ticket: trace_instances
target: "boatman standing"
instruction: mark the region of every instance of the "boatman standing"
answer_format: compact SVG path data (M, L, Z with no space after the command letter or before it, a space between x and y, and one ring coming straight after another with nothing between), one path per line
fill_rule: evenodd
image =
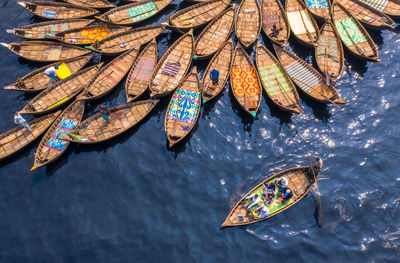
M212 82L212 86L214 87L210 87L214 89L217 84L218 84L219 76L219 71L216 69L212 69L210 73L210 79Z
M54 66L50 67L45 70L44 74L50 78L54 81L58 81L59 79L56 71L58 68L57 64L56 66Z
M14 123L20 125L24 125L26 130L31 131L31 127L27 121L21 116L19 112L15 110L14 113Z
M99 109L100 107L99 111L104 120L108 123L110 123L110 116L109 118L110 113L108 109L103 105L100 105Z
M320 157L312 155L309 155L309 157L315 159L312 162L312 169L310 168L307 172L308 176L313 177L315 173L315 176L317 176L322 168L323 168L323 161ZM314 169L314 174L313 172Z

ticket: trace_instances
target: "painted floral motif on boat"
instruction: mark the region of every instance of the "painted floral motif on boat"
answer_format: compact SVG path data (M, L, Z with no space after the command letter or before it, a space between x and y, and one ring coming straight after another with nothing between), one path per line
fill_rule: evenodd
M78 120L66 118L64 117L54 133L52 137L49 141L46 146L47 148L54 149L60 151L62 151L65 147L67 143L66 141L58 139L60 137L67 136L68 132L72 130L79 122Z
M130 18L133 22L137 22L149 17L156 13L158 10L154 3L153 2L150 2L142 4L129 9L127 9L128 15L129 13Z
M335 37L331 36L321 35L318 41L317 54L319 56L320 56L324 57L325 55L329 58L334 61L340 62L339 52L338 39Z
M310 8L329 8L329 6L327 0L306 0L307 7Z
M258 95L260 92L260 88L257 79L256 71L254 67L250 67L248 66L246 67L233 67L232 70L232 82L234 87L233 88L234 91L237 96L244 96L245 91L247 95Z
M354 18L348 18L344 19L335 21L335 25L343 43L347 46L356 45L354 44L361 43L367 41L365 37L362 32L361 32L353 19Z
M200 92L194 91L187 91L180 88L174 95L172 103L168 113L168 118L172 120L176 119L181 122L192 123L196 120L196 118L200 103Z
M98 41L103 39L109 36L109 30L108 26L102 26L98 27L87 29L82 30L81 33L82 39L84 44L90 44L98 40Z
M293 87L286 78L283 72L283 71L278 64L279 63L275 63L267 66L263 66L259 68L260 76L265 88L267 89L267 93L272 96L275 95L281 94L293 90Z

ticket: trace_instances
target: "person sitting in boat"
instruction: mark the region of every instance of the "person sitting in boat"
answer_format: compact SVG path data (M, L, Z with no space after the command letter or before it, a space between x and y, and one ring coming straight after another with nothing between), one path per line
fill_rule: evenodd
M251 199L252 203L248 206L249 209L254 206L256 206L260 201L260 197L259 199L258 194L252 194L245 198L246 200Z
M103 105L100 105L99 110L100 113L104 120L108 123L110 123L110 116L109 118L110 113L108 109Z
M21 116L19 112L15 110L14 113L14 123L20 125L24 125L25 129L29 131L31 131L31 127L27 121Z
M274 38L277 38L280 33L281 29L282 30L284 29L281 27L278 28L276 25L277 24L274 24L271 29L272 32L271 32L270 36Z
M278 180L277 178L274 182L277 187L278 187L279 193L284 191L286 188L288 184L288 180L284 177L282 177Z
M290 200L292 198L293 194L293 193L290 188L286 187L285 188L283 191L279 193L278 204L284 204Z
M212 83L212 85L210 85L211 90L212 89L215 89L215 87L218 83L219 77L219 73L218 69L212 69L210 73L210 79Z
M263 189L264 187L263 200L265 204L269 204L274 200L275 196L275 184L273 183L269 183L271 184L264 184Z
M309 155L312 158L314 158L314 161L312 161L312 166L308 169L307 174L310 178L313 178L314 174L317 176L322 168L323 168L323 162L321 158L317 156ZM313 171L314 169L314 172Z
M259 206L256 210L256 211L258 214L258 218L261 219L267 217L269 214L269 209L265 206Z
M44 74L53 80L54 82L59 80L56 70L58 69L58 65L47 68L44 72Z

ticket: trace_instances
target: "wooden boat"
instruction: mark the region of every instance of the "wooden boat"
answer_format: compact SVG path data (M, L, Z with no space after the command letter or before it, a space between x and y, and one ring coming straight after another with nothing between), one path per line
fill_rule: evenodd
M398 0L359 0L362 2L379 11L391 16L398 17L400 16L400 1Z
M365 60L374 61L380 61L378 54L378 49L370 36L363 26L345 9L339 4L336 1L332 6L332 17L334 22L335 28L339 35L341 40L351 53L357 57Z
M109 2L105 0L62 0L64 1L75 5L82 6L90 8L100 9L105 8L112 8L116 6L114 5Z
M334 27L330 19L321 27L320 36L317 46L315 50L315 56L317 64L320 70L323 74L325 76L329 75L331 80L335 80L340 77L343 71L344 65L344 53L342 45L339 36Z
M299 97L295 87L294 86L289 77L279 62L266 47L259 43L257 43L256 54L256 63L259 75L265 91L276 106L281 109L290 112L298 114L302 111L299 105Z
M286 50L276 45L273 45L278 58L281 64L295 84L306 94L312 98L320 102L327 103L346 104L340 97L340 96L334 87L326 85L326 81L324 76L322 76L319 72L293 53Z
M175 89L187 73L190 67L192 61L194 41L193 38L193 30L190 31L181 37L171 45L156 66L154 70L151 78L149 87L151 92L150 97L153 98L166 96L174 91Z
M33 171L42 166L47 165L59 158L67 149L70 143L69 141L60 140L59 137L64 136L72 129L78 125L82 118L84 111L85 106L85 102L81 101L75 101L64 110L57 118L53 123L44 136L41 141L34 155L35 158L33 167L30 169Z
M47 41L23 41L25 42L5 43L0 43L0 44L4 46L17 55L29 60L39 62L53 62L58 61L65 60L89 54L91 51L87 49L82 48L71 45L64 44Z
M280 0L261 0L262 24L262 28L265 34L273 43L280 45L286 45L290 35L290 26L286 16L285 11L282 5ZM278 35L274 36L272 33L272 29L275 24L278 29L282 28L281 29Z
M230 80L231 84L232 92L234 96L240 105L243 109L254 117L255 117L258 110L260 106L262 94L260 86L260 82L256 70L252 61L240 43L238 43L235 49L234 56L231 66L231 73Z
M201 84L202 98L204 103L216 97L224 88L229 78L234 49L232 40L230 37L225 43L213 57L205 70ZM219 72L219 79L217 85L212 85L210 78L210 71L216 68Z
M60 41L70 44L82 45L87 44L92 44L96 42L119 33L126 32L132 28L126 27L115 26L107 25L95 25L88 27L80 28L69 30L56 34L56 38Z
M134 48L138 48L142 45L145 44L155 38L164 31L165 27L166 26L160 25L154 26L141 27L130 30L126 32L120 33L102 40L98 41L92 45L91 44L91 49L97 52L109 55L116 55L130 49Z
M196 123L200 114L201 101L200 99L201 93L199 80L196 67L193 68L193 69L184 79L179 85L170 101L165 115L164 126L167 139L169 143L169 147L172 147L188 135Z
M224 44L231 34L233 27L236 7L236 3L233 6L228 8L220 14L212 21L207 25L197 37L194 50L195 58L200 59L206 58L212 56L216 52L221 49Z
M262 221L270 218L284 211L298 202L309 193L315 181L314 176L308 176L307 172L310 167L311 166L297 167L288 169L275 174L263 181L247 193L233 208L223 223L221 227L228 227L233 226L246 225ZM265 185L272 183L276 180L278 180L284 176L288 181L288 188L290 188L293 194L292 198L284 204L278 204L278 195L279 191L278 187L275 187L275 197L271 203L266 204L263 197ZM261 199L259 204L249 209L248 206L250 205L251 201L245 198L252 194L257 194ZM264 218L259 218L255 210L260 206L266 206L269 210L269 215ZM319 174L314 175L318 178Z
M0 160L4 160L5 158L9 157L25 147L36 139L46 131L49 126L50 126L60 113L62 111L57 111L57 112L46 115L28 122L31 128L31 131L29 131L22 125L14 128L0 135Z
M110 92L124 77L132 66L138 54L139 50L134 48L127 51L116 58L99 70L96 76L84 90L81 94L77 96L77 100L93 100L102 97Z
M151 77L157 62L158 55L156 39L153 39L142 51L138 56L131 69L126 80L125 88L127 100L128 104L141 96L148 89L150 82Z
M262 15L260 6L257 0L243 0L239 6L237 14L235 20L235 33L237 37L246 49L247 48L256 41L261 31L262 21Z
M328 0L304 0L305 4L307 7L310 13L312 14L318 19L322 21L323 21L330 18L330 1Z
M7 33L15 34L17 36L28 39L39 39L54 38L56 34L67 30L84 27L95 21L93 19L89 20L90 19L70 19L68 20L60 20L52 21L37 23L29 25L21 26L11 29L6 30Z
M199 3L188 7L178 11L168 18L168 26L182 30L188 30L192 28L196 28L207 23L219 15L229 4L231 0L210 0L210 1Z
M286 0L286 13L289 23L291 29L294 35L299 42L307 46L312 47L316 46L319 36L319 32L317 23L314 19L310 14L302 0Z
M26 2L28 1L21 1L17 3L26 9L26 10L35 15L45 19L67 19L82 18L92 16L98 13L97 10L85 7L74 5L67 3L60 2L40 1Z
M75 97L80 91L88 86L91 80L95 77L97 72L103 63L86 68L80 71L74 75L67 78L59 82L52 85L47 89L38 94L38 95L29 101L26 106L22 109L21 113L28 114L41 114L49 112L55 109L60 107Z
M79 71L93 56L88 55L88 56L79 57L68 60L61 62L57 62L40 68L33 71L29 73L23 77L18 79L15 83L4 87L4 89L9 90L13 90L27 92L35 92L43 90L49 87L53 82L51 78L47 77L43 72L50 67L54 66L65 67L63 74L60 78L62 79Z
M336 0L336 2L340 4L343 8L367 27L373 29L377 30L381 30L389 28L395 28L396 24L390 17L379 11L367 5L360 1L356 0Z
M97 17L95 17L104 22L109 23L121 25L128 25L137 23L145 20L157 14L172 2L172 0L144 0L121 6L113 9Z
M60 137L60 139L83 144L90 144L99 143L115 137L131 128L147 116L159 101L160 100L147 100L143 101L139 101L122 105L109 109L110 114L109 115L110 122L108 124L103 118L100 113L94 115L83 121L66 135L67 136Z

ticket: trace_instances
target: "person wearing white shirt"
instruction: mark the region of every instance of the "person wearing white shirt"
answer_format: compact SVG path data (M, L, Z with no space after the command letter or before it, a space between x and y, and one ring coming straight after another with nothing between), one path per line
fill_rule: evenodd
M260 199L257 194L253 194L245 198L247 201L247 199L251 199L252 201L252 202L248 207L249 209L254 206L258 204L260 201Z
M57 74L56 70L58 69L58 66L54 66L47 68L44 72L44 74L50 78L55 81L58 81L59 80Z
M307 172L307 175L311 177L313 177L315 172L315 176L317 176L322 168L324 164L322 159L320 157L312 155L308 155L312 158L314 158L314 161L312 161L312 165L313 169L310 168Z
M261 219L267 217L269 214L269 209L265 206L259 206L256 210L258 213L258 218Z
M27 121L22 117L18 111L14 111L14 123L20 125L24 125L27 130L30 131L31 131L31 128Z

